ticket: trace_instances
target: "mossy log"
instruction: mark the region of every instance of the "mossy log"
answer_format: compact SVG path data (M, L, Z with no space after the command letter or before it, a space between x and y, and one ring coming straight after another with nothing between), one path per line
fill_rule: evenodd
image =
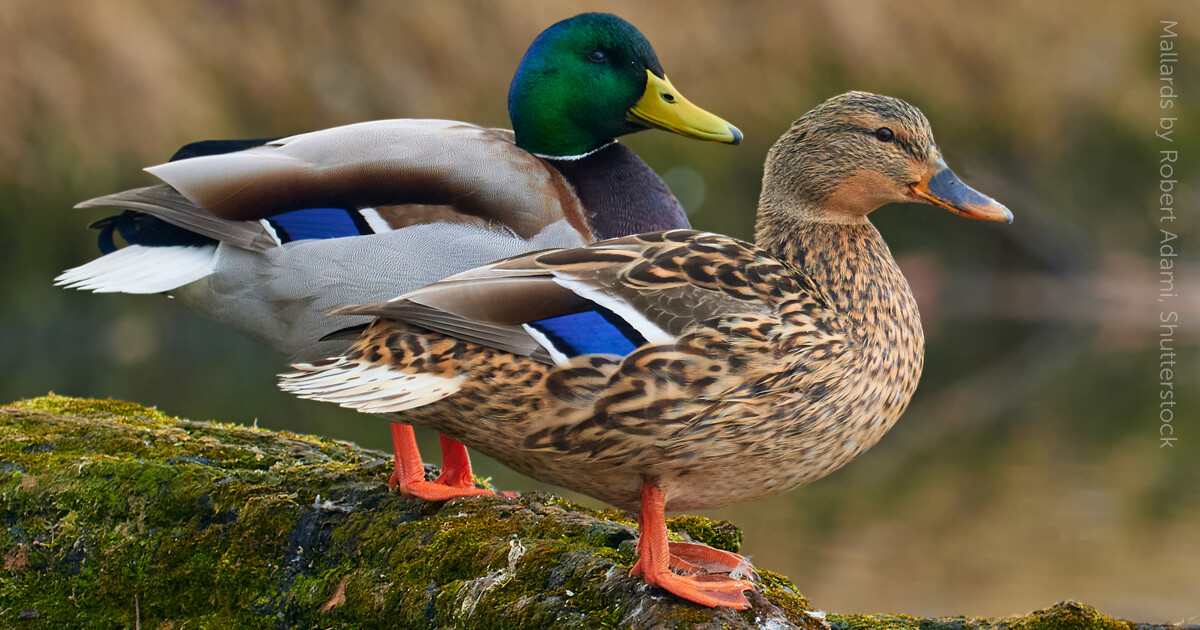
M629 576L636 539L633 516L625 512L588 510L546 493L529 493L518 499L478 497L435 504L403 498L387 490L388 457L348 443L234 425L186 421L132 403L47 396L0 408L0 514L6 529L0 540L0 626L19 628L524 628L911 628L1115 629L1151 628L1106 617L1087 607L1067 602L1025 617L1003 620L928 620L899 616L826 615L815 612L787 579L765 570L749 611L713 610L680 601ZM736 551L742 535L732 524L684 516L670 521L673 535Z

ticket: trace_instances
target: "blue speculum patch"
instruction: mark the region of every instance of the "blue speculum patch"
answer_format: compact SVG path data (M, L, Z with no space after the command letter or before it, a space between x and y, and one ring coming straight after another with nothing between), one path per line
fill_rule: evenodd
M325 239L346 237L373 233L359 212L340 208L310 208L283 213L271 217L267 220L275 229L281 241L285 242L312 239Z
M593 305L593 309L577 313L549 318L530 323L530 326L545 335L558 351L569 357L587 354L627 355L646 342L645 338L629 324L607 309Z

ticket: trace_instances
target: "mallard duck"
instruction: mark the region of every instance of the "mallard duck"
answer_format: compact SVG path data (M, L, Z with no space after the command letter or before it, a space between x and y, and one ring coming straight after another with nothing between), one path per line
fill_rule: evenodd
M632 570L647 582L702 605L745 608L754 583L737 577L749 564L737 554L668 540L663 511L708 508L783 492L827 475L875 444L902 414L917 384L923 361L923 337L916 302L869 213L891 202L923 201L975 219L1012 221L1008 209L962 183L944 163L925 116L916 108L896 98L854 91L829 99L797 120L767 154L755 245L729 237L688 230L661 231L515 257L465 272L384 303L346 307L342 313L377 317L343 355L295 365L298 371L282 376L281 387L301 396L431 426L528 475L639 513L638 561Z
M511 84L508 101L513 132L442 120L386 120L345 126L275 140L211 141L187 145L168 163L146 169L165 183L88 200L77 207L125 207L125 213L97 221L103 257L59 275L57 285L100 292L168 293L196 311L295 358L324 356L345 348L346 341L317 342L327 334L363 319L323 316L328 309L349 303L383 300L502 257L552 247L572 247L631 233L690 226L682 207L656 173L615 137L655 127L697 139L736 144L742 137L737 128L690 103L669 81L650 44L635 27L615 15L588 13L559 22L541 33L526 52ZM433 500L476 493L466 449L443 437L443 476L433 484L400 477L400 456L421 459L410 426L393 425L397 462L391 484L407 494ZM117 250L114 232L130 245Z

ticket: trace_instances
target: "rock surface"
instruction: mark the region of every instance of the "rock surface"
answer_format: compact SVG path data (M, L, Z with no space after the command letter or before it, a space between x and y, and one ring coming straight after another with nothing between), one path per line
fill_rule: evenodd
M391 494L384 483L391 465L386 455L343 442L239 426L183 420L134 404L110 400L83 400L50 395L0 408L0 558L0 626L19 628L105 627L174 630L185 628L832 628L851 630L871 628L1151 629L1108 617L1069 601L1024 617L996 620L962 619L925 620L902 616L827 615L814 613L788 580L765 570L749 611L712 610L678 600L627 575L633 562L636 530L628 512L588 510L543 492L515 498L479 497L432 504ZM736 551L742 535L732 524L682 516L668 522L674 535Z

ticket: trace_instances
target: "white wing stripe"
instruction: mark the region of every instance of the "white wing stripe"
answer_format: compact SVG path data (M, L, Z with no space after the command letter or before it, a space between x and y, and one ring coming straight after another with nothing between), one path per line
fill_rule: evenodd
M649 343L667 343L675 341L675 337L671 335L655 324L630 304L618 298L584 282L560 274L555 272L554 281L561 286L573 292L581 297L591 301L607 309L620 317L643 336Z
M569 357L554 346L554 345L545 334L528 324L522 324L525 331L540 345L550 354L551 358L556 365L566 364L569 360Z
M393 229L387 221L380 215L378 211L373 208L362 208L358 211L371 229L377 234L393 231Z
M278 233L274 226L266 219L261 219L260 222L264 227L268 233L274 240L277 245L282 245L282 241L278 234Z

